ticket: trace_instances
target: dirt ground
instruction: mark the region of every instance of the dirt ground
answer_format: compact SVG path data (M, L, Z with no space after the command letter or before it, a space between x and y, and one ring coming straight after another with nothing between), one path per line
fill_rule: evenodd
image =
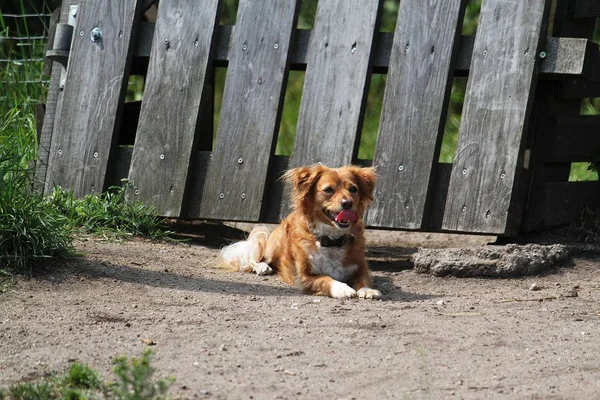
M352 299L343 301L306 295L282 283L276 276L264 277L220 270L215 267L218 248L237 235L232 230L208 224L191 228L189 243L154 243L142 240L119 243L84 237L75 244L82 256L48 267L44 273L31 279L18 279L16 285L0 296L0 387L22 380L33 380L53 372L61 372L75 361L84 362L108 374L115 355L136 356L147 346L141 339L155 341L157 375L177 377L172 391L173 397L209 399L384 399L497 398L516 399L591 399L600 397L600 264L592 258L573 257L567 265L536 276L506 279L438 277L413 272L410 257L418 247L456 247L483 246L490 238L406 233L370 232L368 258L378 287L386 298L382 301ZM539 290L529 290L534 282Z

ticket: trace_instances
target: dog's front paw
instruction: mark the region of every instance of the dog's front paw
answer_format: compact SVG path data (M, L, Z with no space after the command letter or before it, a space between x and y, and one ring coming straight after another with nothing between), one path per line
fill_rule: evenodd
M268 275L273 274L273 270L267 263L261 262L253 265L253 271L258 275Z
M330 288L330 295L331 297L340 299L356 297L357 293L356 291L346 284L342 282L337 281L333 281Z
M359 298L372 299L380 299L381 297L381 292L375 289L372 289L368 287L364 287L360 289L359 289L357 293L357 294Z

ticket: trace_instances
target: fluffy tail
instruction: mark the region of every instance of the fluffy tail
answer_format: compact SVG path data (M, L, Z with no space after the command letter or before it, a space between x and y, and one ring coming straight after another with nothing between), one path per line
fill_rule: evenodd
M269 229L264 226L257 226L251 232L247 240L234 243L221 249L221 260L223 265L232 269L247 272L254 272L258 275L267 275L273 273L272 268L267 263L261 262L265 250L268 237L270 233Z

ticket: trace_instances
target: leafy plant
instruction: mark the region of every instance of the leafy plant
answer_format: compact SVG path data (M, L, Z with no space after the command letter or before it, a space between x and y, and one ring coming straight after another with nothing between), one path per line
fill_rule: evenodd
M169 378L154 380L155 369L150 365L153 357L152 350L146 349L139 358L128 359L122 356L115 358L113 371L117 379L112 382L108 382L95 370L84 364L78 363L73 364L63 375L36 382L18 383L6 389L0 389L0 400L56 400L61 399L72 400L103 399L126 400L156 400L167 399L170 386L174 382L174 378Z
M150 366L153 356L152 350L146 349L140 358L132 358L129 360L124 357L117 357L114 361L115 366L113 371L117 377L116 381L108 385L108 392L105 388L105 396L112 399L127 400L158 399L165 399L170 386L174 382L174 378L168 378L155 381L151 379L154 373L154 368Z

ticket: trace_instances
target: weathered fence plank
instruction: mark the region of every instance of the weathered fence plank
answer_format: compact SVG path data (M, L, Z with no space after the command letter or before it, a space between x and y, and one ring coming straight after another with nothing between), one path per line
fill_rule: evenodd
M120 109L127 84L128 66L133 54L131 40L138 12L138 0L96 0L86 2L79 7L76 27L72 43L62 106L56 122L54 130L59 135L53 135L46 179L45 192L50 192L55 184L74 191L75 196L82 196L89 193L103 191L105 183L105 175L118 124Z
M456 155L451 177L443 224L445 230L501 234L505 232L507 221L511 216L513 192L522 167L522 139L529 112L529 104L534 95L534 91L539 44L546 10L546 0L534 0L523 2L515 2L511 0L485 0L482 6L475 43Z
M50 83L49 81L42 128L38 140L38 157L36 161L36 166L33 184L34 193L43 194L45 186L46 177L50 155L54 126L55 116L60 113L59 103L62 103L62 97L63 93L60 89L61 76L63 72L63 66L57 62L46 59L44 62L44 70L47 65L50 70ZM64 0L62 4L56 23L66 23L69 19L70 6L76 2L73 0L68 1ZM47 48L53 47L53 42L48 44ZM53 19L57 17L53 16Z
M200 212L200 217L255 221L259 219L270 160L274 152L283 99L283 92L288 70L292 32L295 24L297 9L297 1L282 1L257 2L241 0L239 6L229 65L215 146L205 183Z
M457 46L455 39L459 36L462 20L463 0L441 0L424 2L420 0L405 0L401 2L393 45L376 150L373 164L377 166L378 181L375 193L375 201L369 211L367 221L370 226L421 229L427 200L431 198L432 168L437 162L445 122L449 93L452 86L452 75Z
M373 52L374 38L381 2L377 0L322 0L318 3L314 29L311 35L307 59L307 68L291 165L296 166L322 162L327 165L333 167L351 163L360 141L360 133L369 81L369 73Z
M188 180L190 157L195 148L199 129L198 122L199 108L210 62L210 53L216 27L220 0L194 1L173 0L160 2L146 81L144 94L129 176L132 198L154 206L161 215L176 217L180 215L184 195ZM202 134L212 136L212 132L203 131Z

